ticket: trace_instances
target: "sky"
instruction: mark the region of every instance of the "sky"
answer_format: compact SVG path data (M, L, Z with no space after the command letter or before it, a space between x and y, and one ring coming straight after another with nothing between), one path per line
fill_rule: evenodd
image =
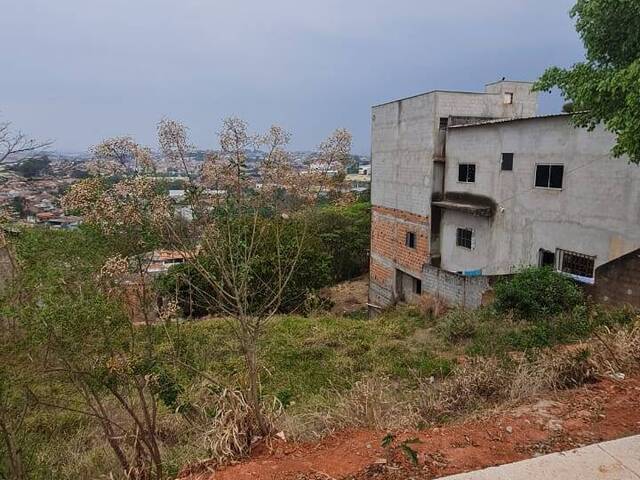
M583 49L568 13L574 0L195 0L0 0L0 121L12 121L15 127L39 139L54 139L54 149L79 152L109 136L131 135L144 145L156 146L155 126L163 116L182 121L189 127L192 143L202 148L215 148L222 118L235 115L247 121L253 131L263 131L274 122L292 132L292 149L311 150L336 128L345 127L353 133L353 153L368 154L370 149L370 106L434 89L482 91L484 84L504 77L516 80L534 80L550 65L568 66L583 59ZM541 98L541 113L559 112L563 101L557 93Z

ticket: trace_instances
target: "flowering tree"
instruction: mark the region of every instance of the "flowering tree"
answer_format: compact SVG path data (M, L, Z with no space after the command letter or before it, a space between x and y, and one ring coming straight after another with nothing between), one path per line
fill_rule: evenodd
M319 168L295 165L291 154L286 150L291 135L276 125L263 134L251 134L245 121L235 118L225 119L218 135L220 149L207 155L199 176L190 165L192 152L185 125L164 118L158 125L159 144L165 160L175 169L181 171L187 180L187 202L194 218L183 228L176 228L177 221L172 206L155 179L147 174L155 169L147 163L152 155L127 137L108 140L93 149L95 155L126 175L114 184L95 177L75 184L63 201L66 208L84 215L86 222L100 229L105 235L125 239L131 253L153 245L153 240L183 253L185 260L205 281L205 286L193 284L214 311L221 313L231 324L239 342L245 363L246 379L245 396L253 414L255 432L246 436L268 435L271 429L261 397L259 341L267 324L280 310L284 292L303 259L307 231L302 212L322 199L333 202L345 195L344 169L349 157L351 138L346 130L338 130L321 144L314 162ZM246 153L251 150L261 150L264 155L258 167L258 178L250 170Z

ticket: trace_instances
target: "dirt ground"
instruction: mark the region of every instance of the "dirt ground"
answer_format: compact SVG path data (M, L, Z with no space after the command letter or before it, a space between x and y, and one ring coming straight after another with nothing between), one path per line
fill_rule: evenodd
M191 480L377 480L428 479L489 467L630 435L640 433L640 375L620 380L606 379L594 384L534 400L531 404L491 414L479 419L416 432L406 432L398 435L398 441L416 437L420 442L410 446L418 453L418 463L415 467L398 448L385 451L380 444L387 432L379 431L342 431L317 443L302 444L279 442L270 449L255 453L252 458L216 472L182 476Z
M366 310L368 298L368 273L353 280L347 281L325 289L320 292L321 296L328 298L334 303L331 312L337 315L344 315L359 311Z

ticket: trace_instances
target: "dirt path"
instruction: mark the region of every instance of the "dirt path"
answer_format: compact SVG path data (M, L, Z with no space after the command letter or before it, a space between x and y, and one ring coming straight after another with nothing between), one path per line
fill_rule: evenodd
M337 315L346 315L354 312L366 310L368 298L368 274L367 274L352 280L343 282L334 286L323 289L320 293L323 296L328 298L333 302L333 306L330 311Z
M218 472L184 477L193 480L267 480L408 479L428 479L516 461L552 452L640 433L640 375L620 381L605 380L593 385L547 397L528 405L473 421L398 435L399 439L418 437L422 443L411 445L418 452L419 466L412 466L399 451L390 457L380 445L386 432L374 431L344 431L315 444L278 443L272 451L257 454L251 459Z

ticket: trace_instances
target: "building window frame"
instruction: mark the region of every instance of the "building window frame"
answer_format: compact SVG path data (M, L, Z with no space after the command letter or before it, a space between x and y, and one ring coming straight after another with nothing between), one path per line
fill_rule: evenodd
M405 246L409 248L416 249L417 241L417 237L415 232L411 231L407 231L405 235Z
M568 275L577 280L588 283L593 283L595 278L595 264L596 256L589 255L577 252L556 248L556 270L564 274Z
M418 278L414 277L413 278L413 293L416 295L421 295L422 293L422 280Z
M501 163L501 171L513 171L513 169L514 153L503 152L502 154Z
M536 163L534 171L534 188L548 190L560 191L564 189L564 164L558 163ZM542 185L538 185L538 172L539 168L545 168L545 167L549 169L547 175L546 186ZM560 170L560 186L552 186L552 173L554 168L556 168L556 173L559 166Z
M467 227L456 227L456 247L463 248L467 250L473 250L475 246L475 234L474 229Z
M475 183L476 179L476 175L477 171L476 164L472 163L458 163L458 183Z
M514 100L514 92L504 92L503 101L505 105L512 105Z

